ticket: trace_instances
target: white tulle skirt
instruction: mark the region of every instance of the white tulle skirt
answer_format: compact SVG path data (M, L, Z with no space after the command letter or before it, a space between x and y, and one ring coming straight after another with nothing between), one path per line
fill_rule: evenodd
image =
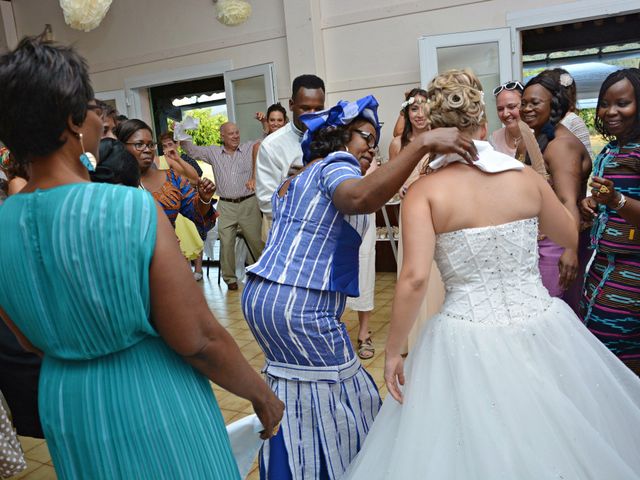
M363 448L346 473L346 479L521 480L563 479L568 480L627 480L640 478L640 380L588 331L564 302L554 299L549 309L541 316L516 325L493 325L452 318L439 314L429 321L405 364L406 382L402 406L388 395L365 441Z

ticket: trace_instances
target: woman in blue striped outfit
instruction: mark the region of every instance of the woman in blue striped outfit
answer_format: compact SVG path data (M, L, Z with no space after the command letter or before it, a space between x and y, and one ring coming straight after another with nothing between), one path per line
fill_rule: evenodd
M429 131L421 135L400 154L397 161L385 165L366 177L362 176L373 160L380 133L375 97L369 96L354 102L341 102L331 109L300 117L308 128L302 143L305 168L282 184L272 198L273 226L261 259L248 269L248 279L242 298L243 313L266 358L265 372L269 385L286 406L280 433L265 445L261 454L261 479L338 479L360 448L380 406L380 397L372 378L365 372L353 350L345 325L340 320L347 296L358 296L358 257L362 234L366 228L366 213L375 212L399 189L422 157L429 152L455 152L466 155L470 161L476 154L472 141L454 128Z

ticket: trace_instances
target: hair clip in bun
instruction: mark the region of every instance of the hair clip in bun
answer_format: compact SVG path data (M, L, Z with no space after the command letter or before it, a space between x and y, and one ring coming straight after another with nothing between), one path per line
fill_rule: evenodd
M570 74L568 73L562 73L559 78L560 85L566 88L573 84L574 80Z

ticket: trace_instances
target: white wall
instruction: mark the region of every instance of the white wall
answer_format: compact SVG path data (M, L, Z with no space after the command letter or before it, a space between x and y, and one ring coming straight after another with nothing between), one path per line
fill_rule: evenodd
M372 92L380 102L380 118L387 125L383 130L383 149L388 145L392 129L398 115L405 91L420 84L420 76L418 50L418 39L422 36L506 27L506 12L566 3L561 0L523 0L517 3L510 0L436 0L408 2L404 1L368 0L322 0L322 29L325 55L327 59L326 74L330 101L334 102L341 98L351 99Z
M19 36L36 34L42 31L46 22L52 24L56 41L74 44L89 62L95 89L99 91L123 88L125 78L221 60L231 60L234 68L274 61L284 87L289 83L283 8L281 0L262 0L252 2L253 14L249 21L237 27L227 27L216 21L214 3L210 0L114 0L108 14L98 28L88 33L76 31L66 26L58 0L21 0L13 3Z
M426 0L418 1L382 0L251 0L253 15L244 25L228 28L217 22L212 0L115 0L100 28L88 33L78 32L65 26L58 0L19 0L12 2L19 36L42 32L45 23L51 23L57 41L74 43L89 62L96 91L123 89L125 79L177 68L228 60L236 68L271 62L275 64L279 97L285 106L290 93L291 77L304 72L321 74L327 85L328 105L340 99L354 99L369 93L376 95L381 104L380 117L388 125L383 131L382 147L386 150L405 90L419 84L418 38L423 35L449 33L505 27L507 13L572 3L566 0ZM582 0L574 5L584 6L594 0Z

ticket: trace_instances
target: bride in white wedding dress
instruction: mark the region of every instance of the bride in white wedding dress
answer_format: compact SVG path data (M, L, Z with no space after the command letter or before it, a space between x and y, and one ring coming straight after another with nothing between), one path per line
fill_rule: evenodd
M402 215L405 256L394 299L390 331L386 347L385 380L389 393L361 450L344 477L348 479L519 480L627 480L640 478L640 380L588 331L565 303L549 296L541 281L537 263L538 229L562 247L576 247L578 237L577 220L572 218L542 176L496 152L485 142L478 141L479 161L473 167L450 156L431 161L433 172L414 183L405 200ZM456 126L479 139L487 135L480 83L471 71L446 71L434 79L428 88L433 128ZM405 364L401 355L403 344L414 322L427 284L430 266L435 257L447 289L443 309L426 324Z

